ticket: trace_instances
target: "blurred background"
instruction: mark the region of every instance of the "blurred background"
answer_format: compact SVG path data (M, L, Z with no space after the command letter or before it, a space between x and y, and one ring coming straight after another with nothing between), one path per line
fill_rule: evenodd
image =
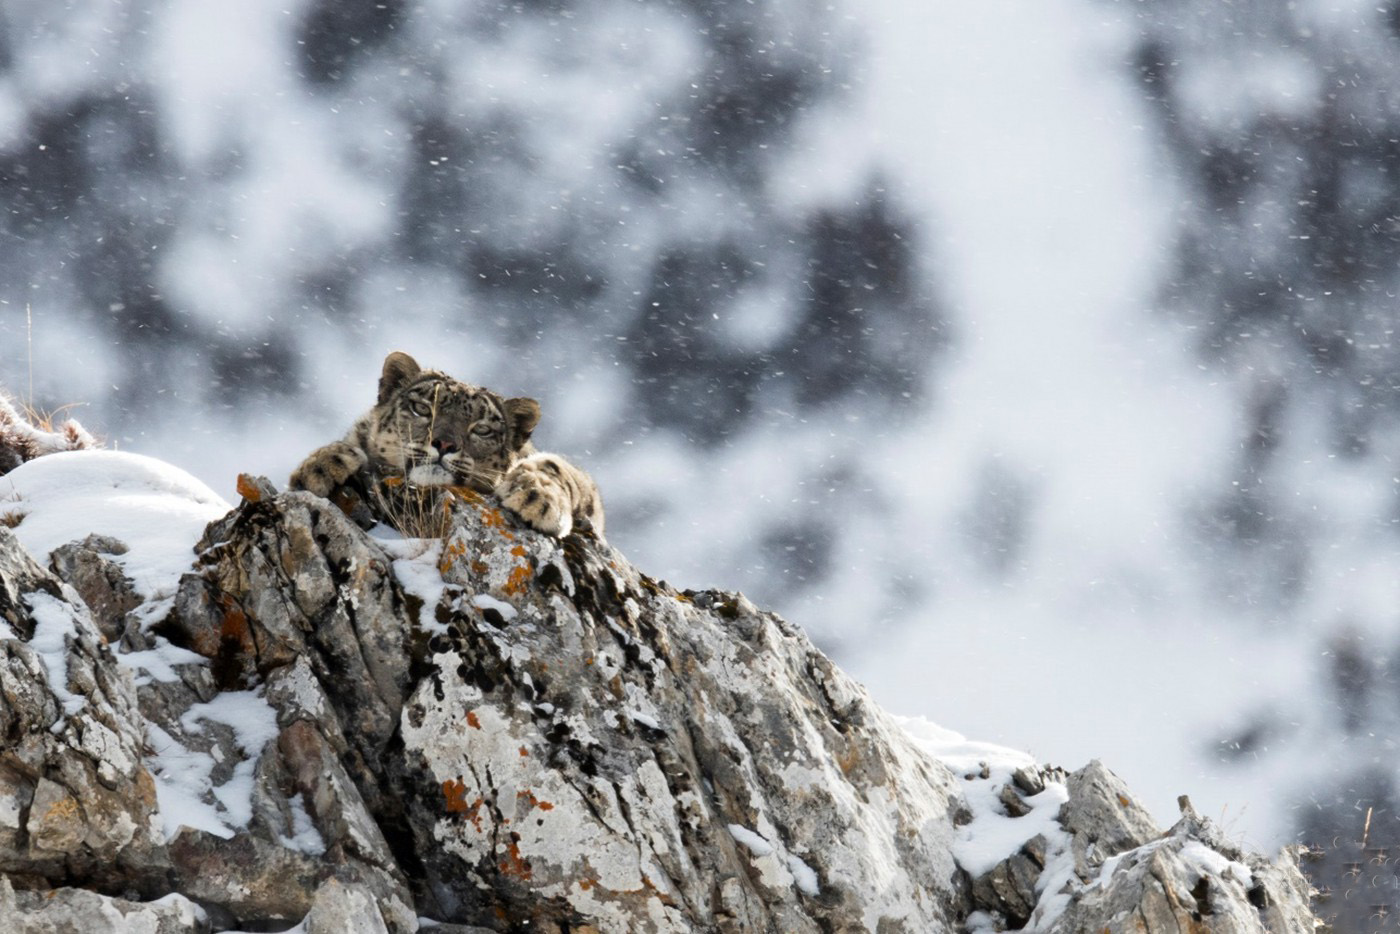
M78 402L72 414L113 445L179 463L231 500L237 472L265 473L277 481L372 403L380 360L394 348L467 380L542 401L539 441L590 468L606 495L611 541L642 568L679 586L738 588L800 624L889 707L1074 768L1101 757L1169 824L1180 792L1250 845L1348 840L1397 841L1400 627L1400 5L1392 0L591 0L125 0L8 0L0 8L0 386L43 409Z

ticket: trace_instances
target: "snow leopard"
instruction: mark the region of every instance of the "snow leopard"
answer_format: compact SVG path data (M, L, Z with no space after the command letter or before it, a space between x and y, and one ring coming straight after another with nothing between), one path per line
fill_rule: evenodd
M589 475L558 455L536 451L530 440L541 414L539 404L531 398L505 398L494 392L421 367L411 355L395 351L385 358L379 383L377 404L354 423L344 439L321 447L306 458L291 475L290 487L333 499L363 523L382 520L394 526L393 498L407 490L451 490L493 495L533 529L562 539L576 529L589 529L601 539L604 532L604 513L598 489Z

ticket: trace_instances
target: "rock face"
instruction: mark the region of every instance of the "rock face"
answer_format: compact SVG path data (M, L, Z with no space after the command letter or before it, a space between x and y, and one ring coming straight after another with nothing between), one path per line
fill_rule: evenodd
M36 565L7 529L0 528L0 742L0 870L22 885L80 878L98 887L152 889L161 887L165 852L158 831L156 786L143 761L144 724L130 676L117 664L76 591Z
M559 542L521 528L487 500L458 501L444 541L373 538L326 501L247 480L242 505L209 527L173 600L158 614L141 605L111 559L121 545L99 538L54 551L50 572L38 567L5 528L0 539L0 931L157 931L280 930L299 921L308 932L414 932L427 917L447 931L638 932L898 932L1118 930L1135 918L1148 930L1312 931L1306 888L1289 858L1273 864L1233 850L1192 813L1164 837L1112 774L1096 763L1076 773L982 763L956 771L926 751L792 626L733 593L678 591L635 570L617 553L584 534Z

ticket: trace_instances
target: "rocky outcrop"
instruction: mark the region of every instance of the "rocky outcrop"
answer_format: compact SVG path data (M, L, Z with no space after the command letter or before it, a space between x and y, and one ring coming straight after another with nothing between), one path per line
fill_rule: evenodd
M1272 864L1234 850L1192 813L1164 837L1112 774L1096 763L1076 773L939 758L879 709L796 628L734 593L680 590L648 577L587 534L556 541L519 527L488 500L460 500L443 541L374 538L324 500L245 479L240 506L208 528L174 597L153 612L122 579L117 542L95 538L53 551L50 570L39 568L8 530L0 537L0 916L7 930L271 930L413 932L429 918L443 931L682 932L1097 930L1139 917L1148 930L1311 931L1306 888L1288 858Z
M158 831L156 786L144 763L145 728L132 681L117 663L76 592L32 561L9 531L0 527L0 743L0 871L25 886L56 884L76 877L97 887L159 889L165 853Z

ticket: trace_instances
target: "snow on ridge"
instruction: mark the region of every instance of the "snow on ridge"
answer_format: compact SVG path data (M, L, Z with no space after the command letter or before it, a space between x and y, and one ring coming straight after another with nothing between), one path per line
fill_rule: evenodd
M0 477L0 511L21 517L13 532L38 563L45 566L53 549L96 533L120 540L130 549L124 554L111 556L147 602L173 596L180 577L194 561L194 546L208 523L230 512L231 505L190 474L155 458L119 451L74 451L54 453L27 462Z
M1068 836L1056 820L1061 807L1068 799L1068 790L1062 782L1046 781L1044 792L1023 799L1032 809L1026 815L1014 818L1007 816L998 795L1017 769L1036 765L1035 760L1026 753L993 744L973 741L922 718L894 716L895 721L900 724L918 747L947 766L962 781L964 796L974 815L973 820L959 831L953 854L957 862L975 878L987 872L1022 848L1026 842L1038 835L1045 835L1052 851L1068 844Z

